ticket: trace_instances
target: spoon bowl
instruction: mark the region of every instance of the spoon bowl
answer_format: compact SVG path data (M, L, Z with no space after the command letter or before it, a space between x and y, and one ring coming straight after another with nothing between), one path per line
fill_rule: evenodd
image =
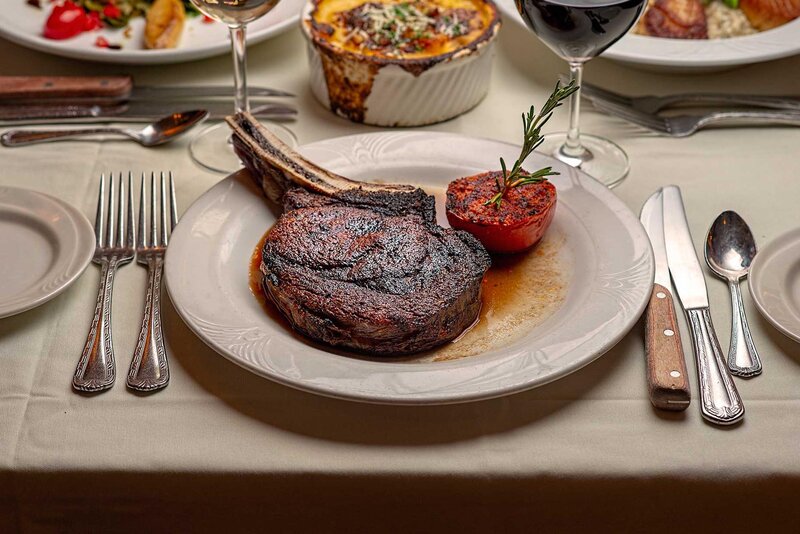
M146 126L138 132L139 141L144 146L157 146L171 141L184 134L198 124L204 121L208 117L209 112L205 110L194 110L176 113L166 116L153 123Z
M753 259L757 251L755 240L747 223L735 211L726 211L719 215L710 228L706 242L705 251L706 262L713 271L722 278L739 280L747 276Z
M705 258L710 269L721 278L728 282L732 307L731 340L728 355L728 366L732 374L743 377L751 377L761 373L762 365L751 335L741 296L740 281L747 276L757 251L755 240L747 223L734 211L725 211L719 215L712 225L708 233L705 246Z

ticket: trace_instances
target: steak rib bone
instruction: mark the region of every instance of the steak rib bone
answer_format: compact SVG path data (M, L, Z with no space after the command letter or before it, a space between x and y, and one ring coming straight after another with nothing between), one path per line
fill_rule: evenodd
M432 198L419 188L403 184L383 184L355 181L322 168L297 153L261 124L248 112L241 112L225 119L233 131L234 149L268 198L277 203L282 203L285 193L294 186L299 186L309 191L338 199L348 203L367 206L384 213L397 215L416 213L429 220L435 220L435 206Z

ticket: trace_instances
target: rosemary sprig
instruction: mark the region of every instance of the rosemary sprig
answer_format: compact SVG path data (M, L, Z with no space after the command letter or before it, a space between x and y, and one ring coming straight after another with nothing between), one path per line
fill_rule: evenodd
M541 134L541 129L551 117L555 109L562 105L562 101L577 91L579 87L572 81L563 88L558 81L554 90L537 115L534 115L535 111L533 105L527 114L522 113L524 140L519 158L518 158L509 172L502 157L500 159L503 177L503 182L496 178L496 183L498 191L492 198L485 202L485 205L493 205L499 209L503 198L509 189L517 186L541 182L546 180L548 176L559 175L550 167L546 167L531 173L526 172L522 170L522 165L525 160L545 139Z

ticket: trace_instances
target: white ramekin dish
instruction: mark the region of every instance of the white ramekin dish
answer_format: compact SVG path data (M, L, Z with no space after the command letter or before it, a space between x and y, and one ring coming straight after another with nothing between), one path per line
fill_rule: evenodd
M307 37L311 89L316 98L326 107L338 115L357 122L380 126L419 126L443 121L462 114L477 105L488 92L491 76L495 40L501 24L499 12L493 4L494 16L483 35L469 45L449 53L422 59L390 59L358 54L333 47L325 40L313 37L312 16L315 6L314 0L309 0L304 8L301 19L302 32Z

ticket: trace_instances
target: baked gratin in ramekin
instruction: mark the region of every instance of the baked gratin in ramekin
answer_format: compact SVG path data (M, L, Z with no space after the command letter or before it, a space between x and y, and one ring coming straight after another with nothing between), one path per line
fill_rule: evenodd
M434 123L449 119L467 111L479 103L488 91L491 75L494 42L501 24L497 7L488 0L310 0L303 11L302 28L308 40L312 91L319 101L334 112L353 121L382 126L414 126Z

